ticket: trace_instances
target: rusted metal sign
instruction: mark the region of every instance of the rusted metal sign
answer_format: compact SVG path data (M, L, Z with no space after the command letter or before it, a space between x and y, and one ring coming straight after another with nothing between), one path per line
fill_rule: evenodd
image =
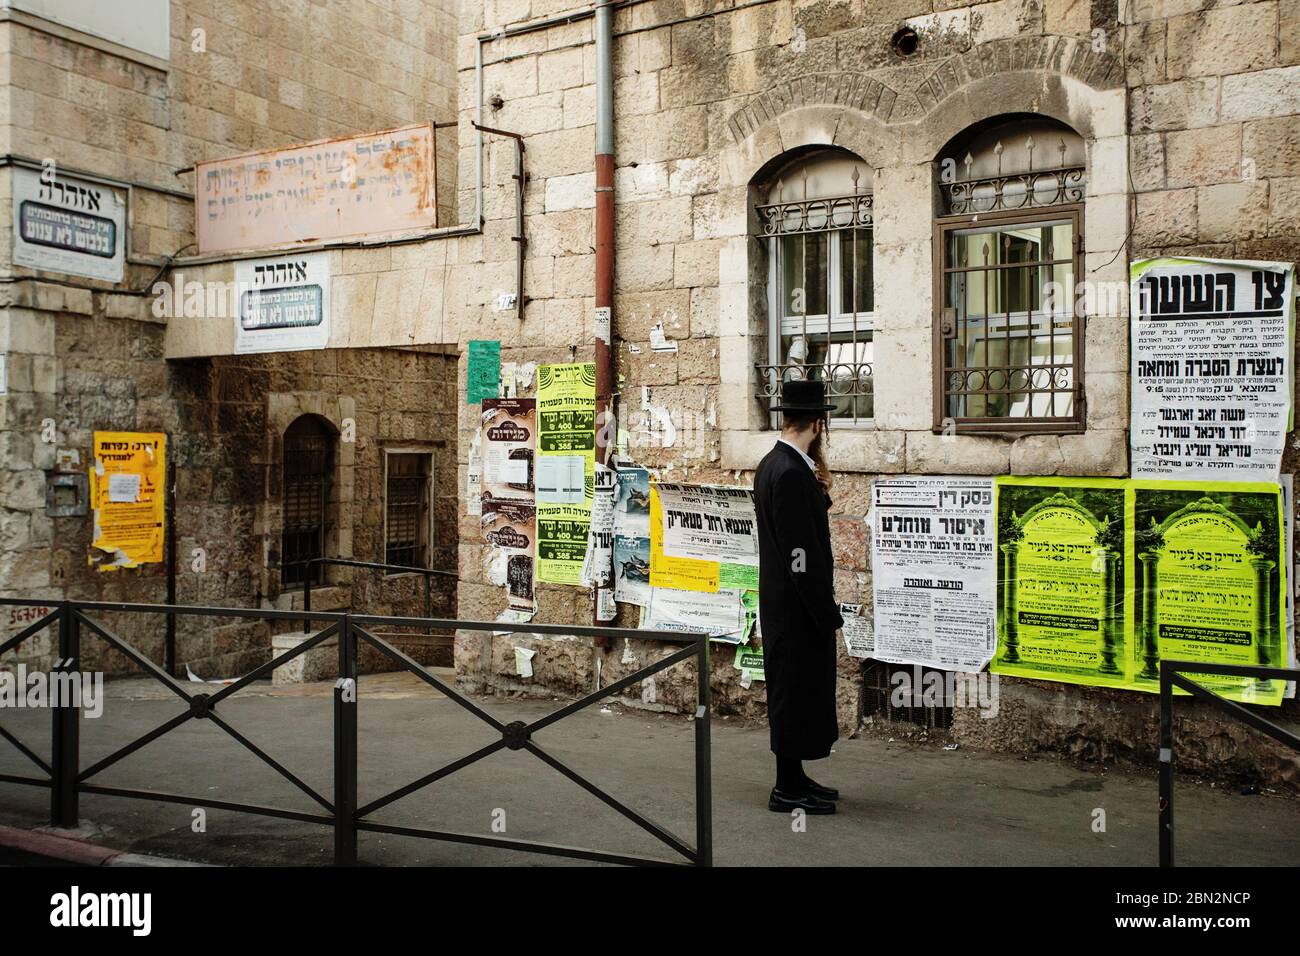
M325 140L202 163L196 166L196 210L199 254L257 250L430 229L436 225L436 181L434 136L432 123L355 136Z

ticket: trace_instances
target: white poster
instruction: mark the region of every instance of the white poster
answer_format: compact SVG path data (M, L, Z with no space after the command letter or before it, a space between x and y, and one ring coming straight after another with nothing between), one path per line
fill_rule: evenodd
M753 493L749 488L659 483L656 487L660 497L663 520L663 548L666 556L744 565L756 567L758 563L757 531Z
M586 458L582 455L540 455L536 464L536 498L539 503L550 504L582 504L586 502L585 483Z
M879 660L961 671L980 671L995 651L997 566L995 544L994 478L902 476L874 479L872 486L872 565L874 608L874 657Z
M594 476L594 493L586 554L582 571L581 581L586 587L597 585L603 588L610 584L613 555L614 505L616 493L616 473L612 469L596 462Z
M862 659L875 657L874 629L871 618L865 614L861 604L840 603L840 611L843 622L842 633L849 656Z
M236 317L235 350L236 354L327 348L329 338L330 278L329 252L318 252L272 258L236 260L235 267L238 313Z
M1132 417L1131 421L1132 477L1200 480L1277 481L1291 412L1294 299L1294 271L1289 263L1164 258L1138 261L1131 265Z
M738 644L742 639L745 627L745 614L738 590L720 590L716 592L701 592L657 587L650 589L649 607L643 612L641 627L648 629L706 634L715 639Z
M31 268L116 282L123 280L126 256L127 189L60 173L54 164L43 170L14 166L12 179L14 228L13 264Z

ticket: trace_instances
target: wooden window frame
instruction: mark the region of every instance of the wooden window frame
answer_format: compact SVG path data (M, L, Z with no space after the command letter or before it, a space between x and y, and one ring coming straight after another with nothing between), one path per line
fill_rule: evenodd
M1001 228L1011 225L1031 225L1054 220L1069 219L1073 230L1071 255L1076 289L1083 273L1084 225L1084 202L972 214L935 217L933 234L933 433L1017 436L1029 434L1065 435L1084 433L1087 415L1084 362L1086 315L1076 309L1080 301L1076 292L1071 324L1073 396L1071 417L1051 417L954 418L946 414L946 382L948 373L946 353L948 318L945 306L945 281L949 273L946 261L947 236L956 230L982 226Z

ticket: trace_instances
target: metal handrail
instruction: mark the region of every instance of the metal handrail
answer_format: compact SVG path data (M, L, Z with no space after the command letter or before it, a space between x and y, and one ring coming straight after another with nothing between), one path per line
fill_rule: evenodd
M213 693L192 690L193 685L182 685L109 628L86 615L94 611L306 621L311 612L15 598L0 598L0 606L51 606L54 610L0 645L0 654L13 649L48 627L58 626L58 668L74 670L81 655L80 639L83 625L178 696L186 709L86 768L80 766L78 702L54 702L51 757L48 763L10 732L0 727L0 735L46 774L40 777L0 774L0 782L49 788L52 826L77 827L81 793L200 806L330 826L334 829L336 866L357 864L357 833L366 831L631 865L682 865L680 861L478 834L396 826L369 819L370 814L503 749L526 750L676 852L690 865L712 865L711 727L710 652L708 636L638 629L529 623L517 630L532 634L648 640L681 647L657 660L532 722L501 722L368 628L378 625L417 626L454 630L501 631L502 622L358 615L347 612L314 612L329 625L312 637ZM696 838L693 846L608 793L543 749L532 738L534 733L667 668L692 659L696 665L695 751ZM500 739L359 807L358 803L358 647L365 642L498 732ZM333 728L334 799L327 799L232 726L216 708L246 686L335 635L338 639L339 678L334 687ZM95 784L92 777L191 719L207 719L320 806L314 812L212 799L207 797Z
M280 567L293 566L305 566L306 571L303 582L303 611L311 611L312 566L317 565L326 565L352 567L375 570L395 571L401 573L421 573L424 577L424 605L425 617L432 617L431 579L436 576L458 578L458 572L445 570L361 560L332 556L319 556L302 561L282 562ZM305 630L310 632L312 620L308 618L305 624Z
M1262 732L1285 746L1300 752L1300 736L1279 726L1257 713L1208 689L1185 675L1198 674L1300 681L1300 669L1295 669L1173 660L1160 660L1159 798L1159 863L1161 867L1174 867L1173 750L1173 691L1176 687L1199 699L1206 701L1253 728Z

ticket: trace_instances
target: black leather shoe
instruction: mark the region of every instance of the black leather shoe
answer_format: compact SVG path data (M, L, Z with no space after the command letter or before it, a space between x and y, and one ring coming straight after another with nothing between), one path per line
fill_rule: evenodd
M841 797L838 789L822 786L809 778L805 780L805 789L810 795L823 800L832 801L836 801Z
M807 793L797 794L781 791L774 788L771 792L769 799L769 811L788 813L801 808L806 814L819 815L833 814L837 811L835 804Z

